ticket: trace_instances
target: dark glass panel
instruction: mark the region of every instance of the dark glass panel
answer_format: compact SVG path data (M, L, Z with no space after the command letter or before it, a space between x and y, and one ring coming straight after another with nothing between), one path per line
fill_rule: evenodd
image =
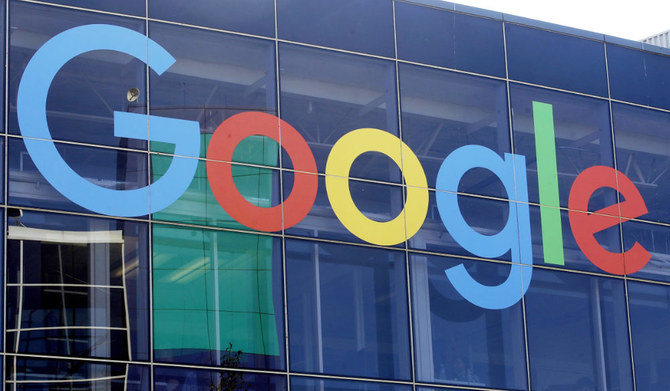
M7 280L7 326L11 352L22 353L52 354L108 358L123 360L148 360L149 338L148 287L148 229L145 223L23 211L23 216L8 219Z
M145 1L139 0L117 0L113 1L103 0L50 0L51 3L61 4L66 5L92 9L97 10L141 16L145 16L146 10L146 6Z
M670 65L670 58L664 55L608 44L607 49L607 55L611 98L661 108L670 109L670 98L667 92L670 87L670 74L667 70Z
M633 390L628 338L626 305L623 279L601 278L577 274L535 269L531 286L525 297L531 380L531 388L545 390Z
M76 173L96 185L102 187L115 190L128 190L141 188L147 185L147 155L143 153L81 146L77 145L56 143L56 148L62 157ZM16 205L73 211L89 212L88 210L74 203L59 193L42 175L35 166L25 147L22 139L12 137L8 142L8 167L9 171L8 185L9 203ZM48 143L48 141L42 141L32 140L36 143ZM147 210L149 200L147 199Z
M414 339L416 379L421 382L431 382L470 387L489 387L503 389L527 389L525 348L521 304L517 304L501 310L489 310L478 307L470 303L455 290L445 275L445 270L462 263L475 280L485 285L498 285L509 276L509 265L445 257L410 254L412 298L412 312Z
M585 39L508 23L505 26L509 76L511 79L605 97L608 95L604 47L603 42Z
M275 237L154 224L153 229L153 270L154 356L156 361L265 369L284 369L284 332L281 260L281 241Z
M396 29L398 58L405 60L423 63L501 77L505 77L505 67L502 22L444 10L400 2L396 2L395 6L396 18Z
M253 373L247 373L238 371L208 370L156 366L154 369L154 381L153 390L158 391L227 390L283 391L287 389L286 379L286 375L273 375ZM234 363L234 357L231 357Z
M638 390L665 390L670 388L670 341L667 337L667 331L670 327L670 286L628 281L628 290L630 313L631 336L633 347L633 354L635 365L636 386Z
M435 188L437 174L445 158L456 149L471 144L484 146L498 153L501 157L510 152L510 139L507 110L507 92L505 82L445 71L423 68L416 66L400 64L399 75L402 115L403 140L419 159L426 174L429 187ZM493 196L504 198L508 196L499 180L489 171L482 169L475 169L463 176L458 191L469 193Z
M146 67L143 62L128 55L117 52L99 50L87 53L68 61L58 73L50 86L47 101L47 118L52 139L63 140L128 148L146 149L147 142L143 140L114 137L113 112L146 113ZM144 34L144 21L113 16L19 2L13 2L11 6L10 32L9 85L10 106L8 127L10 133L19 134L16 112L17 93L22 74L28 62L38 49L49 39L66 30L77 26L97 23L119 26ZM127 92L132 88L139 88L140 97L131 103L127 98Z
M670 114L653 110L613 103L612 110L615 134L616 154L618 170L627 176L641 193L649 213L637 217L640 219L670 223L670 206L667 201L670 197L670 158L667 153L670 148L670 136L668 132L670 125Z
M148 0L148 12L150 18L166 20L188 24L260 35L274 37L274 5L273 0L247 0L243 1L233 0L195 0L187 2L179 0Z
M278 37L282 39L379 55L390 57L394 57L394 41L392 1L388 0L363 1L355 0L341 0L337 1L317 0L277 0Z
M291 371L406 380L410 379L409 329L407 307L405 257L403 252L298 240L286 240L287 286Z
M541 119L537 112L534 113L534 102L548 104L553 115L553 125L560 206L568 208L568 198L575 178L586 169L598 165L614 167L610 123L609 106L607 101L537 88L513 84L510 88L510 97L512 106L515 153L526 157L529 202L541 203L538 175L556 175L549 172L538 173L538 157L536 151L536 132L547 131L544 127L538 128L534 121ZM601 189L594 195L597 199L591 201L589 210L596 210L616 203L616 191L612 189ZM546 154L539 157L546 158Z
M339 380L340 379L320 379L304 377L291 376L290 381L291 389L297 391L411 391L411 385L405 385L386 383L378 383L367 381Z
M284 44L279 46L282 111L282 118L294 127L308 143L315 157L318 171L323 173L333 145L344 135L359 128L376 128L398 136L397 104L395 66L389 61ZM379 153L365 153L357 158L351 169L350 176L384 181L401 182L400 169L390 158ZM285 167L293 168L289 155L284 154L282 161ZM398 140L398 154L401 148Z
M107 363L91 361L59 360L32 358L18 356L15 360L8 360L6 367L6 381L12 390L29 391L71 390L92 391L102 390L113 391L150 391L150 366L131 365L119 363Z

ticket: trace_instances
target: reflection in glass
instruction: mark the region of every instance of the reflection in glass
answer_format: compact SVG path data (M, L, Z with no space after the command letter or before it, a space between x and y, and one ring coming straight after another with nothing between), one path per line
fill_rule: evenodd
M533 282L525 297L531 380L532 388L544 390L580 390L587 386L589 391L632 390L631 363L629 351L627 319L623 280L536 269L533 274Z
M324 173L327 159L333 145L346 133L361 128L376 128L398 136L397 104L395 68L393 62L284 44L279 46L282 112L282 118L294 127L305 139L313 152L319 173ZM349 176L395 182L401 182L400 168L388 157L377 153L364 153L354 163ZM285 167L290 167L290 157L286 153L281 159Z
M199 391L203 390L222 391L285 391L287 387L285 375L273 375L239 372L235 372L220 370L219 371L156 366L154 369L154 378L153 391Z
M630 250L637 242L647 251L652 255L649 261L639 272L631 274L632 277L648 279L660 281L670 282L670 227L663 225L652 224L634 221L629 221L622 224L622 230L624 250Z
M117 363L106 363L91 361L61 360L34 358L16 356L6 360L8 389L19 391L53 391L57 390L80 391L148 391L150 386L150 370L149 366L132 365Z
M445 270L462 263L475 280L486 285L498 285L508 278L510 267L504 264L425 255L410 254L412 297L412 311L416 373L417 381L441 383L460 386L526 389L525 347L521 306L520 302L511 307L500 310L486 310L471 304L456 291L445 276Z
M153 279L154 349L155 359L159 361L269 369L280 369L284 367L283 327L280 260L281 244L275 237L154 224L153 229Z
M509 153L511 149L507 110L507 94L505 82L487 79L445 71L421 68L413 65L400 64L399 70L402 116L403 140L418 157L426 174L429 187L435 188L437 174L444 159L457 148L472 144L485 146L499 154L502 158L504 153ZM487 170L476 169L465 175L460 184L459 191L468 193L493 196L504 198L508 197L501 182Z
M53 354L67 356L110 358L124 360L146 360L148 356L148 297L146 259L146 226L140 223L73 217L27 212L20 217L13 208L8 222L7 237L7 338L9 351L17 353Z
M286 240L287 285L291 370L295 371L406 380L410 378L410 360L406 284L405 257L402 252L297 240Z

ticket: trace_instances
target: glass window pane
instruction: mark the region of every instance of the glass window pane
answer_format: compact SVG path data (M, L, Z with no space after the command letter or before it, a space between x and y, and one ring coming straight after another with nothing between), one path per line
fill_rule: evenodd
M633 277L656 280L661 281L670 282L670 227L663 225L652 224L634 221L627 221L622 224L622 230L624 249L629 250L638 242L651 256L649 262L637 273L629 274Z
M505 62L504 55L502 22L423 6L400 2L395 2L396 18L396 29L398 58L406 60L501 77L505 77Z
M306 216L296 225L285 230L285 234L360 243L367 241L358 237L347 228L336 215L334 211L326 190L325 181L325 176L318 175L318 189L315 202ZM349 191L355 205L361 213L369 219L379 222L385 222L393 220L403 212L404 200L403 187L351 179L349 183ZM283 179L284 199L293 190L294 174L290 171L283 171ZM404 242L399 242L396 247L404 247Z
M281 241L276 237L153 224L153 272L154 356L156 361L265 369L284 369L284 334L281 253Z
M238 371L210 370L212 371L198 369L154 366L154 385L153 390L158 391L222 390L241 390L274 391L282 391L287 389L286 379L286 375L272 375L253 373L247 373ZM230 359L235 362L234 355Z
M608 93L605 62L604 43L600 42L508 23L505 25L509 75L511 79L595 95L607 97Z
M366 381L341 380L337 379L321 379L295 376L291 376L290 380L291 390L298 391L411 391L411 386L387 383L378 383Z
M612 103L612 111L615 134L617 165L618 169L630 179L641 193L648 210L647 214L637 217L640 219L670 223L670 206L667 201L670 197L670 158L667 153L670 148L670 136L667 131L670 126L670 114L663 112L620 104Z
M533 273L533 281L525 297L531 380L532 389L551 390L633 390L629 349L626 307L623 280L544 270L536 268Z
M607 44L607 54L611 98L661 108L670 109L670 98L667 93L667 89L670 84L670 74L666 71L670 65L670 58L663 55Z
M502 157L504 153L510 153L510 140L507 110L507 93L505 82L404 64L400 64L399 71L402 117L403 140L418 157L426 174L429 187L435 188L436 178L440 167L445 158L457 148L472 144L484 146L496 152ZM489 170L473 169L462 178L459 188L460 192L493 196L504 198L508 196L499 180Z
M486 310L471 304L456 291L445 276L445 269L463 264L471 275L480 283L488 285L498 285L509 276L509 266L497 263L415 254L410 254L412 305L416 375L417 381L439 383L469 387L486 387L510 389L527 389L525 348L521 302L502 310Z
M131 0L117 0L113 1L101 0L50 0L51 3L61 4L66 5L92 9L117 13L121 13L140 16L145 16L146 11L145 8L146 6L145 1Z
M298 240L286 240L287 286L291 371L312 372L336 375L357 376L406 380L410 379L410 361L405 260L404 252Z
M388 0L367 1L351 0L328 1L324 0L277 0L278 35L281 39L374 54L389 57L394 57L394 42L392 1Z
M324 173L327 160L333 146L344 134L360 128L377 128L398 137L397 100L394 62L289 45L279 45L280 64L282 119L292 125L306 140L313 152L319 173ZM351 169L350 176L384 181L401 182L400 169L390 158L379 153L367 152L356 159ZM285 154L282 159L284 165L291 168L290 157ZM398 154L401 148L398 141Z
M148 0L148 7L149 18L160 19L194 25L259 35L270 37L274 37L274 5L273 0L195 0L186 2L179 0Z
M538 179L541 174L545 178L552 176L558 179L558 195L561 207L568 207L569 194L576 176L588 168L597 165L614 167L609 114L609 106L607 101L519 85L513 83L510 88L510 97L512 106L515 152L526 157L529 202L540 203L540 190L538 184L546 182ZM538 147L543 149L545 144L538 146L536 132L547 131L548 126L553 126L557 172L538 172L538 159L553 159L544 152L539 157L536 152ZM616 190L600 189L589 204L590 210L596 210L616 203ZM548 104L553 115L553 122L549 122L547 127L536 128L535 121L541 120L540 113L534 111L534 102Z
M631 331L637 390L666 390L670 385L670 341L667 337L667 331L670 327L670 287L662 285L628 281L628 289L630 313Z
M31 391L37 391L61 389L124 391L150 391L150 366L103 362L66 360L58 360L17 356L16 360L7 360L7 383L12 385L12 390Z
M154 73L150 74L151 104L151 114L155 115L199 122L201 131L201 158L206 156L207 144L215 130L224 120L237 113L248 111L259 111L276 115L276 91L274 43L270 41L159 23L151 23L149 29L151 38L165 48L177 61L163 74L159 76ZM169 153L174 151L174 146L161 143L152 143L152 150ZM269 165L277 166L278 144L267 138L268 150L274 148L274 161L269 161Z
M47 118L52 139L138 149L146 149L146 140L114 137L113 112L146 113L146 67L143 62L128 55L117 52L99 50L91 52L68 61L58 73L50 86L47 101ZM96 23L120 26L144 34L144 21L19 2L12 2L10 24L9 93L10 99L9 122L9 133L19 134L16 105L18 87L25 67L38 48L54 36L72 27ZM134 102L127 101L127 92L132 88L139 88L140 97Z
M56 143L56 148L67 164L79 175L100 187L117 190L126 190L142 188L147 185L147 155L143 153L81 146L77 145ZM8 142L8 162L9 176L8 186L9 202L15 205L83 212L89 211L67 199L62 195L43 177L34 164L21 138L10 138ZM32 140L37 143L49 143L45 141ZM149 200L147 199L147 210Z
M108 358L120 360L149 360L148 267L148 229L145 223L23 211L23 217L10 217L8 221L7 259L8 275L7 339L12 352Z

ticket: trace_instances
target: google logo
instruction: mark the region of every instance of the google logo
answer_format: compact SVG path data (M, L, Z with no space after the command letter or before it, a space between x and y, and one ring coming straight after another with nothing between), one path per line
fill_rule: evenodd
M53 187L73 202L94 212L116 216L139 216L160 211L174 202L186 191L196 171L200 148L199 126L197 122L134 113L114 112L114 136L164 142L175 145L174 154L187 159L173 159L165 174L149 186L132 190L117 190L100 187L79 176L62 158L56 148L48 128L46 110L48 90L57 72L72 58L93 50L108 50L124 53L142 61L160 75L176 60L158 44L140 33L114 25L85 25L66 30L47 41L35 54L26 67L19 86L17 101L17 115L26 148L40 172ZM445 270L446 278L465 299L482 308L501 309L516 304L531 284L533 260L525 156L505 153L503 157L483 146L466 145L452 152L442 162L436 181L436 201L441 220L454 239L466 250L479 257L492 258L511 252L512 262L507 280L496 286L483 285L472 278L464 266L460 265ZM231 117L219 125L211 139L207 152L207 174L214 196L225 211L238 222L255 230L273 232L292 227L305 218L315 202L318 185L317 167L311 149L296 129L286 122L272 115L258 112L244 112ZM404 242L416 234L423 224L428 211L429 195L426 176L418 158L398 137L379 129L361 128L345 134L332 147L326 164L325 179L327 194L333 211L345 227L360 239L376 245L393 245ZM611 252L598 243L595 234L622 222L647 214L647 208L638 189L624 174L610 167L594 166L585 170L575 179L569 194L569 223L578 246L590 261L604 271L619 275L634 273L646 265L652 255L638 243L624 253ZM250 136L264 136L275 140L288 154L294 166L294 186L289 196L281 205L265 208L252 205L237 191L230 165L235 148L241 141ZM348 178L352 163L365 152L378 152L391 158L402 172L406 186L405 209L391 221L379 222L368 218L358 209L351 196ZM552 105L533 101L543 247L546 263L564 265L558 189ZM475 168L483 168L493 173L502 183L510 200L508 219L503 229L491 236L476 231L466 222L459 209L457 192L459 183L466 172ZM623 196L624 201L587 214L590 197L600 188L612 188Z

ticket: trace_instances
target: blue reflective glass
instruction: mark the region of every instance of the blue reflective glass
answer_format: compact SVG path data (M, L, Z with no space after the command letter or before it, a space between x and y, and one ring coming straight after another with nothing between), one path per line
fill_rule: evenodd
M656 280L661 281L670 282L670 227L662 225L651 224L634 221L630 221L622 223L622 230L624 249L629 250L638 242L651 256L649 261L640 271L630 274L632 277Z
M140 188L146 186L148 178L147 169L147 154L118 150L88 147L76 145L56 143L56 148L63 158L76 173L101 187L117 190L127 190ZM67 199L51 186L40 173L35 166L26 150L22 139L12 137L8 142L8 202L15 205L83 212L87 210ZM34 141L38 143L48 143L45 141Z
M7 252L8 282L7 331L8 344L14 353L50 354L66 356L109 358L121 360L149 360L148 228L146 223L24 211L22 217L8 217ZM19 210L12 208L13 216Z
M298 240L286 240L287 289L291 370L301 372L312 372L329 374L407 380L411 377L405 258L404 252Z
M426 174L429 187L435 188L437 174L444 159L457 148L472 144L484 146L496 152L502 157L504 153L510 153L510 140L507 110L507 92L505 82L445 71L424 68L400 63L399 74L403 140L418 157ZM460 192L492 196L504 198L508 197L501 182L488 170L474 169L464 175L459 187Z
M475 280L485 285L497 285L506 279L509 273L509 266L503 264L445 257L410 254L411 285L416 377L417 381L449 384L458 386L515 389L527 389L525 348L521 302L502 310L486 310L471 304L456 291L445 276L445 270L462 263Z
M607 44L607 55L611 98L661 108L670 109L670 98L666 92L670 83L670 75L667 70L670 65L670 58L663 55Z
M606 97L608 95L604 47L602 42L585 39L508 23L505 27L509 75L511 79Z
M49 0L49 2L53 3L79 7L105 11L117 13L121 13L140 16L145 16L146 10L146 6L145 1L131 0L117 0L113 1L101 0Z
M291 376L290 381L291 390L300 391L411 391L411 385L405 385L386 383L378 383L366 381L341 380L337 379L320 379L295 376Z
M286 375L273 375L253 373L247 373L239 371L207 370L186 368L166 367L154 366L154 378L153 390L158 391L179 391L212 390L246 390L269 391L282 391L287 389Z
M531 286L525 297L526 313L526 327L528 334L529 358L532 389L551 390L633 390L628 334L626 306L623 280L611 278L601 278L571 273L535 269Z
M15 360L8 360L7 365L6 377L8 383L13 383L13 389L24 391L47 391L57 389L73 389L90 391L97 390L120 391L150 391L150 367L146 366L109 362L61 360L25 357L18 356Z
M670 287L666 286L638 282L628 281L628 288L631 334L635 367L636 385L638 390L667 390L670 386L670 341L667 337L667 331L670 327Z
M564 261L564 265L558 265L561 267L592 272L604 273L605 272L593 264L580 248L575 239L567 210L560 210L560 227L556 227L558 232L562 234L562 244ZM531 228L531 233L533 245L533 252L534 264L549 266L556 266L556 254L550 252L546 259L543 249L543 243L545 239L542 232L542 224L540 207L534 206L530 206ZM612 226L595 234L596 241L605 249L610 252L617 253L621 253L621 239L619 221L619 217L607 217ZM586 214L582 212L574 211L573 213ZM554 232L552 239L556 239Z
M277 0L277 15L278 37L282 39L379 55L390 57L394 57L394 39L392 1L388 0L367 1L349 0L330 1L324 0Z
M155 361L264 369L285 369L284 329L281 256L282 252L281 240L274 237L223 231L154 224L152 231L152 277L154 357Z
M577 175L596 164L614 168L610 125L609 106L607 101L520 85L512 84L510 88L510 97L513 115L514 145L516 153L526 156L529 202L540 203L537 161L535 128L534 121L533 102L539 102L551 105L553 116L553 123L556 157L557 174L560 206L567 207L570 190ZM601 189L593 196L598 198L593 200L588 204L595 209L599 209L616 203L616 190ZM547 176L553 173L547 172L541 174Z
M502 77L505 77L505 67L502 22L423 6L400 2L396 2L395 6L396 16L396 27L398 58L411 61Z
M308 143L315 157L318 172L325 172L326 161L333 145L345 134L360 128L376 128L398 136L398 123L395 67L394 62L290 45L279 45L282 118L294 127ZM378 153L366 153L357 158L349 176L386 181L401 182L400 169L390 158ZM289 155L284 154L282 161L285 167L292 167Z
M162 75L150 74L151 104L152 115L183 119L199 122L202 136L200 157L206 157L207 142L218 126L226 119L235 114L246 111L262 111L276 116L276 91L274 43L270 41L159 23L151 23L149 27L150 38L165 48L177 61ZM152 142L152 151L172 152L174 147ZM268 148L274 147L275 161L269 164L277 166L278 145L273 141L268 139Z
M247 0L243 1L231 0L195 0L187 2L179 0L148 0L148 17L155 19L160 19L194 25L258 35L274 37L274 7L273 0Z
M324 176L318 175L318 190L315 202L307 216L296 225L285 230L286 234L300 236L313 237L359 243L365 241L357 237L346 228L335 214L329 199L326 189ZM402 213L404 206L404 195L402 186L389 185L350 179L349 183L351 196L355 204L364 216L372 220L380 222L390 221ZM289 192L292 191L294 177L292 172L284 171L283 179L284 198L288 197ZM404 248L404 241L395 246Z
M612 108L616 149L617 165L618 169L629 178L641 193L649 213L638 217L640 219L670 223L670 206L667 202L670 197L670 158L667 153L670 146L670 137L667 130L670 125L670 114L663 112L636 107L623 104L613 103Z
M49 129L53 139L128 148L146 149L146 141L135 139L114 137L113 111L137 113L146 113L146 67L143 62L128 55L109 51L94 51L70 60L57 74L50 87L46 106ZM16 112L16 98L21 76L28 62L39 47L52 37L72 27L94 23L117 25L144 34L144 21L18 2L11 3L11 22L9 68L9 89L10 103L8 128L10 133L19 134ZM132 88L139 88L140 97L132 102L127 99L127 93Z
M464 249L447 230L442 219L449 219L451 216L440 216L437 206L435 192L431 190L429 194L429 204L427 216L419 231L408 241L408 248L454 255L474 256L473 254ZM509 214L509 203L505 201L466 196L458 196L458 202L461 214L474 231L486 235L492 235L502 230L507 222ZM509 251L496 258L502 260L511 261L511 255Z

